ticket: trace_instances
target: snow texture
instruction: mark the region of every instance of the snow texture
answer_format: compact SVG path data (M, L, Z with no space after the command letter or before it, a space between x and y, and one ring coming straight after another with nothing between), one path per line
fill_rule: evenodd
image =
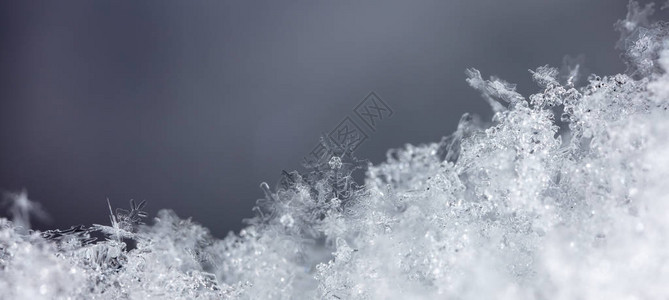
M0 299L604 299L669 299L669 166L669 31L666 23L649 21L654 8L631 2L626 19L615 24L622 36L619 44L629 69L625 74L601 76L582 74L582 59L570 59L561 69L544 66L530 72L541 90L527 98L515 91L515 86L496 78L485 79L477 69L467 70L468 83L482 94L496 114L487 124L465 114L456 131L439 142L390 150L384 163L372 167L352 157L351 152L331 146L334 158L308 166L308 173L286 173L276 187L260 184L266 197L258 202L256 215L240 233L215 240L205 228L168 210L160 211L149 225L144 225L143 203L131 202L129 210L110 208L110 225L76 226L65 230L29 231L30 216L44 216L44 211L23 192L6 195L4 203L13 220L0 219ZM357 169L366 169L365 184L356 184L350 174Z

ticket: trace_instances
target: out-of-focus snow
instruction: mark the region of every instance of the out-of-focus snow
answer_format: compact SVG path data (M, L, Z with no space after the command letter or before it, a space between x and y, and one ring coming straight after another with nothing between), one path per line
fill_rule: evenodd
M30 213L41 211L23 192L6 198L16 219L0 219L0 298L8 299L356 299L669 299L669 162L669 32L665 23L648 21L653 9L631 2L628 17L617 24L629 73L602 77L590 75L585 85L577 86L579 64L558 69L544 66L530 72L541 91L526 98L515 91L515 86L496 78L485 79L478 70L468 69L469 82L491 105L496 114L488 126L468 115L463 116L457 131L440 142L391 150L385 163L368 167L364 186L356 184L349 175L362 165L344 149L330 149L337 157L309 167L309 173L287 173L275 190L263 183L266 198L258 202L257 215L245 230L221 240L212 238L206 229L167 210L161 211L150 225L141 224L143 203L111 212L110 224L42 232L28 231Z

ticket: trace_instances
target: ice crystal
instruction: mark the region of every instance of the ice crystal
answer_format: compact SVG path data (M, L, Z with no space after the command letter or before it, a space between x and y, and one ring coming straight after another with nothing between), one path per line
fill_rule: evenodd
M307 164L307 172L285 172L275 189L264 183L260 184L265 196L256 206L256 215L240 233L215 240L204 227L162 209L150 225L143 225L143 203L131 202L129 210L110 208L110 224L41 232L29 230L29 214L42 210L23 193L10 194L5 202L14 220L0 219L0 298L7 299L522 299L658 299L669 298L669 218L669 189L664 180L669 177L669 43L666 23L650 21L652 6L642 7L632 1L627 19L616 23L629 72L610 76L583 74L583 59L567 59L561 69L543 65L530 72L540 91L525 98L512 85L498 78L485 79L477 69L467 69L468 81L489 102L495 114L488 124L466 113L454 133L438 142L389 150L386 163L367 166L364 184L356 183L353 173L366 165L353 157L350 149L324 141L329 151L325 159Z
M40 220L48 220L48 215L38 202L31 201L28 197L27 190L16 193L8 192L4 193L4 199L0 204L8 209L10 215L12 215L12 220L17 228L22 228L19 230L25 230L30 228L30 218L32 214Z

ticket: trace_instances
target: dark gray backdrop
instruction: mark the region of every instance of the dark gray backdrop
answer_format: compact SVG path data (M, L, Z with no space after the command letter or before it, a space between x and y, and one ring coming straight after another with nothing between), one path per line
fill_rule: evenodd
M298 169L300 160L317 143L320 133L333 129L369 91L375 91L396 111L392 118L381 122L375 131L356 153L377 163L384 159L386 149L409 143L432 142L451 132L463 112L474 112L489 118L490 112L483 100L465 82L464 69L477 66L485 75L494 74L516 84L524 94L535 90L527 70L545 64L560 65L564 55L585 54L588 70L604 75L625 70L613 46L618 36L611 25L626 14L626 1L600 0L368 1L2 1L0 10L0 189L15 191L25 187L31 198L42 203L53 218L52 224L38 224L39 228L64 227L74 224L108 223L106 197L116 206L126 206L129 199L148 200L151 215L159 208L173 208L182 217L191 216L219 236L242 227L241 219L252 215L251 208L262 193L258 187L260 181L276 182L282 169Z

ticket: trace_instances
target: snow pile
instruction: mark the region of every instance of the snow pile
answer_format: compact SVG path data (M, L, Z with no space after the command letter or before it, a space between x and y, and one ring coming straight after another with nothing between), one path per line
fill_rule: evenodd
M29 210L37 207L22 194L8 196L15 220L0 219L0 299L307 299L311 298L344 299L659 299L669 297L669 185L665 182L669 175L669 30L664 22L649 23L652 7L631 3L628 17L617 24L629 69L627 74L581 78L578 65L567 65L561 70L545 66L530 72L542 91L526 98L515 91L513 85L496 78L484 79L476 69L467 70L469 84L481 93L496 113L488 125L465 114L455 133L435 143L388 151L387 163L368 167L365 185L357 185L350 177L352 171L365 166L347 151L330 145L335 158L310 165L307 174L287 173L275 189L261 185L266 194L247 228L222 240L213 239L206 229L169 211L161 211L151 226L143 225L142 203L111 212L111 226L99 225L43 232L27 231Z

